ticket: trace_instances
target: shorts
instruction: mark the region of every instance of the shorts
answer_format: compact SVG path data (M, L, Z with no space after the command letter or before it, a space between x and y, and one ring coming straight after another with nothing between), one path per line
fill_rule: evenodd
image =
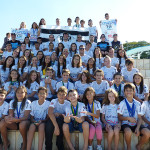
M75 131L83 132L82 125L82 123L78 123L74 121L70 121L72 122L68 123L69 127L69 132L71 133Z
M124 131L125 128L130 128L132 132L135 132L136 126L137 128L137 125L133 126L127 125L129 124L125 124L121 126L121 130Z

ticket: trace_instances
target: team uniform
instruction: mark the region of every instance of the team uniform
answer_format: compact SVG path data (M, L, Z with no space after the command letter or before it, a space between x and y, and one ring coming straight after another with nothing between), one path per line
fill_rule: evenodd
M85 42L81 42L83 41L79 42L77 40L76 44L77 46L77 50L79 50L80 45L84 45L85 46L86 45Z
M94 81L91 83L91 87L95 88L94 89L96 94L105 94L105 92L108 88L109 90L109 85L107 81L105 80L101 80L103 81L99 84L98 85L96 81Z
M28 96L29 95L33 92L37 92L36 93L32 98L38 98L37 93L39 86L39 85L35 80L34 82L30 84L30 88L27 88L26 86L27 92ZM27 81L24 81L23 83L24 87Z
M118 108L118 104L113 104L115 105L112 104L108 104L110 105L103 105L102 110L102 114L106 115L105 116L105 119L107 123L113 127L119 123L117 110Z
M109 81L112 81L113 80L113 76L117 71L116 67L112 66L109 68L108 68L105 66L100 69L103 70L104 74L104 78Z
M88 87L90 87L91 84L89 83L90 84L86 83L84 84L80 81L76 81L75 84L75 88L77 91L79 95L83 95L85 91Z
M67 69L71 70L70 71L70 76L75 79L76 78L78 77L78 74L81 74L83 70L83 66L78 67L80 68L74 67L73 68L71 64L69 65L67 65Z
M8 115L9 105L8 103L4 101L4 102L0 107L0 118L4 115Z
M143 87L143 91L144 92L140 93L140 84L139 86L135 85L136 86L135 91L135 96L136 96L140 99L144 101L145 95L143 94L149 93L149 89L147 85L145 83Z
M9 110L13 110L14 110L14 115L15 118L20 118L24 117L24 112L27 110L31 110L31 102L28 100L26 100L25 105L23 109L21 108L22 104L22 102L17 102L17 109L16 107L15 111L13 107L14 100L11 100L9 106Z
M3 65L0 65L0 77L2 86L4 86L4 84L7 80L10 72L10 68L6 68L6 70L3 70Z
M49 101L45 100L43 104L41 105L39 105L39 100L35 100L37 101L33 101L31 104L31 113L30 111L31 116L33 116L35 121L45 120L48 113L48 111L50 103Z
M46 87L48 91L48 95L47 98L49 99L53 97L53 93L52 95L49 84L47 84L47 87ZM53 90L56 90L56 85L57 81L52 79L51 78L51 83ZM40 82L40 87L45 87L45 78L44 80Z
M145 116L145 117L150 123L150 102L148 101L143 101L142 105L141 106L141 115L144 116ZM150 125L148 125L148 124L144 122L144 126L148 128L150 131Z
M69 82L65 83L62 81L61 81L57 83L56 86L56 93L61 86L65 86L66 87L68 91L72 89L74 89L74 84L68 81Z
M117 67L115 66L118 65L119 65L119 59L117 57L113 57L112 59L111 57L111 66Z
M8 52L9 51L4 51L2 57L6 59L8 56L12 56L13 52L14 51Z
M117 113L118 113L124 117L133 117L137 120L136 121L138 120L138 115L140 115L141 107L140 101L139 103L137 100L133 99L133 101L131 104L128 100L124 99L125 100L121 101L118 107ZM127 120L123 120L122 123L122 128L123 130L127 127L131 128L132 132L133 130L133 133L136 127L137 123L132 123ZM134 104L134 109L132 115L130 112L129 114L128 107L129 105L132 109Z
M140 71L136 68L134 68L130 71L127 70L127 68L123 68L121 71L122 75L127 82L133 82L133 78L134 74L138 73Z
M75 106L74 108L71 104L66 107L65 112L66 117L67 115L67 114L79 117L79 118L83 116L87 116L83 113L80 113L86 110L85 106L86 105L80 102L77 102L76 108ZM82 123L80 123L76 122L74 118L71 118L71 122L67 124L69 125L69 131L72 132L76 130L81 131L79 132L83 132L82 125Z
M7 82L6 82L4 86L4 88L7 92L9 90L9 86L12 86L18 88L20 84L23 84L18 82L18 81L13 82L11 81ZM14 99L15 94L15 90L12 88L11 87L11 91L7 94L6 99L7 100L9 101L10 100Z

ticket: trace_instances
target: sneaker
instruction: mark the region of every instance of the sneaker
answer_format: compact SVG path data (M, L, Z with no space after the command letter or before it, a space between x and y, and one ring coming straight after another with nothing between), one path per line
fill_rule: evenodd
M92 146L88 146L88 150L92 150Z
M102 149L101 145L97 145L97 150L102 150Z

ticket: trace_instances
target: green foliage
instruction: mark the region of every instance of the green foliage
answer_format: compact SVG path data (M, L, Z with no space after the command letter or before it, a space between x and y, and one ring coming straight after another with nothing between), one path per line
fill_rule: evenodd
M136 42L134 41L132 42L128 42L123 44L123 46L126 51L134 48L145 46L150 45L150 43L149 43L145 41L140 41Z

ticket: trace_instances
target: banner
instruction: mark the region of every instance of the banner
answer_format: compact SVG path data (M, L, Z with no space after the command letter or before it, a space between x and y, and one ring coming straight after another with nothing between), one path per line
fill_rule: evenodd
M106 40L110 42L113 41L113 35L117 33L117 26L116 19L113 19L109 20L102 20L101 24L101 28L102 34L105 34L106 38Z
M89 41L89 29L87 28L78 28L70 26L43 26L45 25L41 26L40 38L41 37L42 37L42 41L45 42L49 41L49 35L52 34L54 35L55 41L59 43L61 40L62 42L63 34L63 33L67 32L69 35L69 41L72 42L76 42L77 38L77 36L78 34L82 35L82 40L85 41Z
M11 33L15 33L16 35L16 40L20 40L18 41L23 42L25 37L29 36L28 35L28 29L11 29Z

